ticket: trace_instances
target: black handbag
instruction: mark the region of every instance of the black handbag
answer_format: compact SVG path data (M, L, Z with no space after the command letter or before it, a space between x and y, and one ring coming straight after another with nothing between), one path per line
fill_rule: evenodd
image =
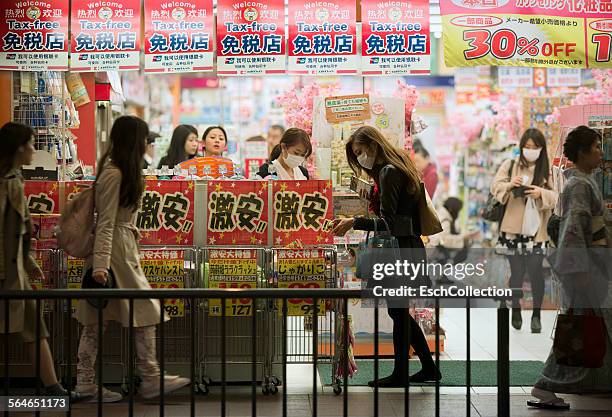
M483 219L493 222L501 222L505 214L506 204L503 204L496 199L491 192L490 192L485 206L482 211L482 215ZM514 163L514 160L511 160L510 169L509 167L508 175L511 180Z
M109 269L106 284L101 284L93 279L93 268L89 268L85 273L82 280L82 289L109 289L116 288L116 284L115 277L113 271ZM92 307L96 308L106 308L108 304L108 299L98 298L87 298L86 300Z

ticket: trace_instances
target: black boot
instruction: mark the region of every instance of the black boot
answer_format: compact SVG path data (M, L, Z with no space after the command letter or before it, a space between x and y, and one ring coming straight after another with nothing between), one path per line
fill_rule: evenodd
M409 380L411 384L416 383L433 382L441 380L442 376L438 369L434 366L433 368L427 367L426 369L425 367L416 373L410 376Z
M540 317L540 309L535 309L534 307L533 314L531 320L531 332L534 333L541 333L542 327Z
M512 309L512 325L515 329L520 330L522 326L522 320L521 309L519 306L518 308L514 307Z

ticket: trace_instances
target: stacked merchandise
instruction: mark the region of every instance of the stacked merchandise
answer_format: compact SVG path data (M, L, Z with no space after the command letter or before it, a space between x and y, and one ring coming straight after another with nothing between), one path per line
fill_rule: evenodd
M65 74L61 72L13 72L13 121L31 126L35 131L35 148L39 151L44 151L52 155L49 159L54 161L55 165L52 170L76 163L78 159L74 142L75 137L69 129L79 127L79 118L65 81ZM57 174L52 174L48 179L58 179ZM24 175L28 176L28 171L24 170ZM59 179L65 177L63 172Z

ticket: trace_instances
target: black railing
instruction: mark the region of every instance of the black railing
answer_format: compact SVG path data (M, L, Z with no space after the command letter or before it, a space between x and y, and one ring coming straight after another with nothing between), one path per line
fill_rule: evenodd
M166 289L144 290L107 289L103 290L73 290L59 289L32 291L12 291L0 293L0 303L5 313L5 334L9 330L8 325L10 318L9 303L5 300L36 300L37 318L37 331L35 369L36 377L40 376L40 360L41 300L55 300L66 301L69 307L75 299L129 299L128 356L129 390L128 397L128 416L134 416L134 299L158 299L162 307L165 299L179 299L188 300L193 309L202 300L221 299L221 393L220 416L225 417L227 413L227 389L226 372L227 360L226 299L251 299L253 307L251 336L251 411L253 417L257 416L257 316L256 312L257 300L282 300L281 314L284 332L287 332L287 299L313 299L313 305L317 306L317 300L341 300L343 308L342 323L345 349L349 344L348 300L362 298L363 292L358 289L263 289ZM498 417L510 416L509 371L509 312L505 305L505 300L498 299L501 303L497 317L498 352L497 371ZM318 415L317 371L318 353L317 308L313 308L313 378L312 396L313 417ZM99 417L103 415L102 389L103 383L103 324L101 303L98 303L99 360L97 377L99 382L97 409ZM467 345L466 372L466 417L471 415L470 318L470 299L466 297ZM191 355L191 372L190 415L195 417L195 387L197 383L195 376L196 326L192 318L190 327ZM282 416L287 417L287 336L282 334L282 374L284 387L282 391ZM348 354L344 354L341 366L343 370L343 416L349 416ZM379 350L379 317L378 308L374 308L374 379L378 380ZM158 333L161 342L160 356L160 393L163 393L165 368L163 307ZM64 342L67 347L67 364L68 384L72 384L71 361L74 344L72 340L71 326L67 326L67 333ZM9 396L9 354L8 337L4 337L4 395ZM439 349L439 299L436 299L436 347L435 360L438 367L440 362ZM373 416L379 416L379 388L377 383L373 390ZM440 416L440 381L435 382L435 415ZM410 415L409 385L405 384L404 403L405 417ZM159 396L159 415L163 417L165 408L164 395ZM40 381L37 377L36 394L41 392ZM65 415L72 415L69 409Z

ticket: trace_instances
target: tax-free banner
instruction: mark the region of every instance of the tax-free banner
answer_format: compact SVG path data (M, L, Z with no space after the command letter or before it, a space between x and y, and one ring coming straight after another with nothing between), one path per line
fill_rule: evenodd
M145 71L154 73L171 72L211 71L213 67L214 20L212 0L145 0Z
M22 71L45 71L49 70L64 71L68 69L68 26L69 0L28 1L24 0L1 0L0 5L0 69Z
M219 0L217 4L217 73L221 75L268 74L280 74L286 72L286 67L284 4L283 0L252 1L236 0Z
M430 74L430 41L429 18L429 0L362 0L362 69L364 75L379 75Z
M71 71L101 71L138 70L140 66L140 28L141 0L118 0L114 1L88 0L71 0L71 56L70 65Z
M612 2L608 0L581 1L577 0L440 0L443 27L445 58L446 65L451 67L478 66L484 65L583 68L610 67L610 48L612 44Z
M326 75L349 74L355 74L359 72L359 58L357 54L356 23L356 6L355 1L347 0L332 0L326 1L304 0L290 0L289 5L289 38L288 42L289 72L295 74Z

